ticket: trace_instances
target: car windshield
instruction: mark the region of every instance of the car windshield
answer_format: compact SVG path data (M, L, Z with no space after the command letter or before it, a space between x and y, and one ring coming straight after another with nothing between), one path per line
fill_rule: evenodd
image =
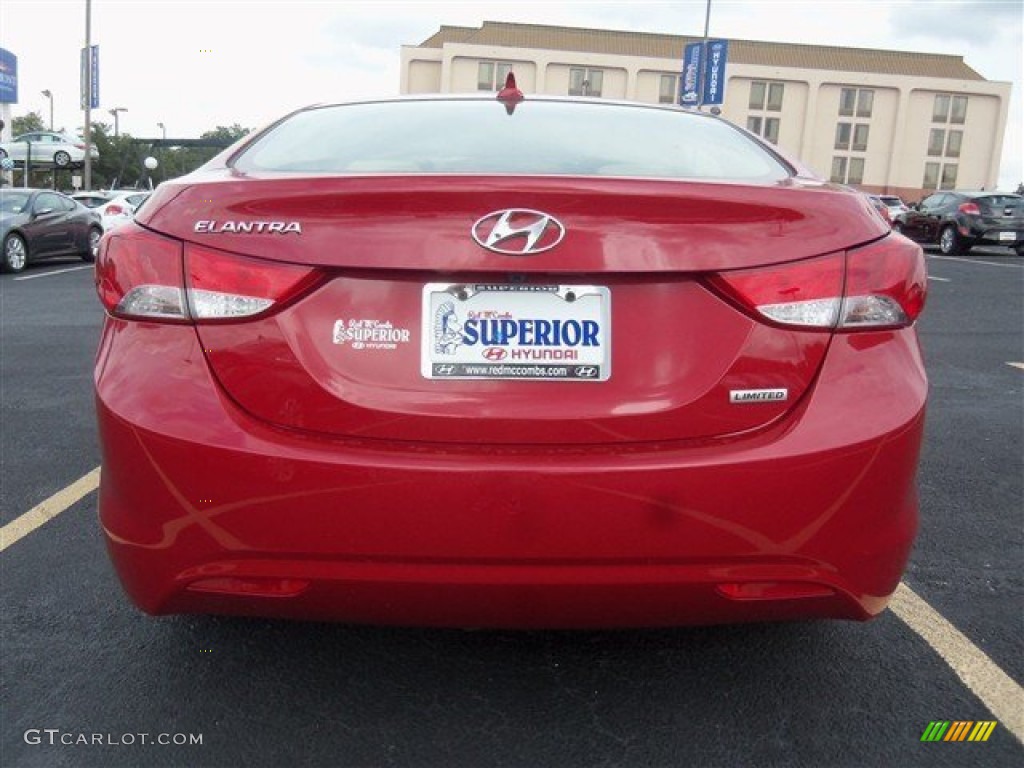
M232 166L243 172L294 172L344 174L506 174L614 176L733 180L768 182L789 178L791 171L769 151L725 121L676 110L627 105L553 101L523 101L510 116L502 105L491 100L468 99L444 101L403 101L330 106L303 111L283 121L236 157Z
M28 193L9 191L4 191L0 196L0 212L5 213L20 213L26 209L30 196Z
M990 207L1020 207L1024 200L1021 196L1005 194L1003 195L992 195L978 198L976 201Z

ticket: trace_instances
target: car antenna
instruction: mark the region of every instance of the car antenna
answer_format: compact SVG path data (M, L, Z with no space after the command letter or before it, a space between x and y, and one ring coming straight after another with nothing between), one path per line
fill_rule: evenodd
M497 93L497 100L503 103L508 114L512 115L518 103L524 100L524 93L517 87L514 73L510 71L507 76L504 87Z

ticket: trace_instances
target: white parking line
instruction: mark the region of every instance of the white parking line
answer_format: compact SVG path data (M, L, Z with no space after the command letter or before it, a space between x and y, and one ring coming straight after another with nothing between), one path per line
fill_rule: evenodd
M940 282L951 282L951 280L947 278L945 278L934 276L929 275L927 279Z
M88 269L95 269L91 263L87 265L69 268L22 276L13 278L14 281L28 280L60 274Z
M1007 365L1023 370L1024 370L1024 363L1018 362L1007 362Z
M979 648L905 584L901 582L890 604L891 610L939 654L963 682L985 705L989 710L1019 741L1024 742L1024 689L1000 668Z
M0 552L52 519L98 487L100 475L100 466L90 472L7 524L0 528Z
M955 261L972 264L977 264L1018 269L1024 269L1024 265L1015 263L1007 263L993 262L975 259L933 255L929 255L929 258L933 259L951 261Z

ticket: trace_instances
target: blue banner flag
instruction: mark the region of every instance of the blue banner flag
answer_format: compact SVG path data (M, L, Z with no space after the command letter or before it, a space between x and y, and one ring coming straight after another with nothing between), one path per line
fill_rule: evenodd
M705 62L702 104L719 105L723 103L726 83L725 73L728 53L728 40L715 40L707 42L707 53Z
M679 103L684 106L695 107L699 105L699 74L701 69L702 53L702 43L692 43L685 46L684 53L680 89Z

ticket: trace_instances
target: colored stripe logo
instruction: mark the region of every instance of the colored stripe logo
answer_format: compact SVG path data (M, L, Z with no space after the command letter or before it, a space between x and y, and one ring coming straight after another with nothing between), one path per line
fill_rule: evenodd
M936 742L940 741L953 742L961 742L965 741L980 742L988 741L998 721L931 721L922 734L920 741L925 742Z

